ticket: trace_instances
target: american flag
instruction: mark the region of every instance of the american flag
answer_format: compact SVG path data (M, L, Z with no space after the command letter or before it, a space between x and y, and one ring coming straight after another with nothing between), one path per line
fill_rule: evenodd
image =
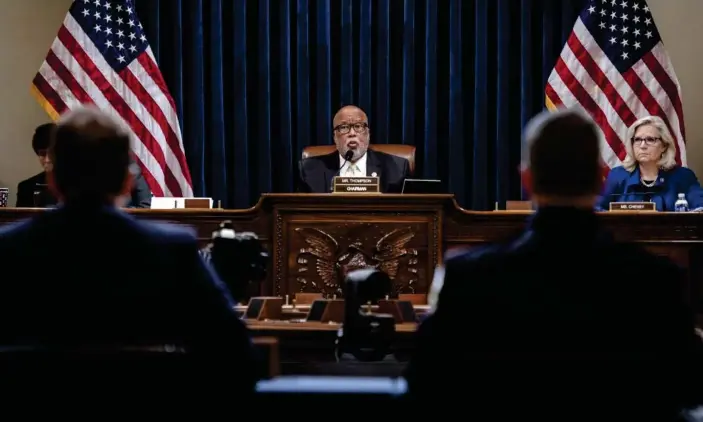
M133 151L154 196L189 197L193 195L191 178L185 156L176 108L136 14L132 0L74 0L46 57L32 83L32 93L54 121L65 111L81 105L91 104L114 115L134 132Z
M677 163L686 166L686 157L684 120L680 86L646 0L591 0L579 16L546 85L546 104L549 109L564 107L580 107L592 116L603 132L602 157L608 168L619 166L626 155L624 144L627 130L638 118L653 115L661 117L667 124L677 146Z

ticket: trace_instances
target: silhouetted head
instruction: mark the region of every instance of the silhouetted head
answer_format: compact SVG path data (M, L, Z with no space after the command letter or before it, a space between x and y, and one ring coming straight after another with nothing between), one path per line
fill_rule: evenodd
M92 107L85 107L68 112L61 117L53 133L49 150L49 157L51 162L48 180L53 193L65 203L76 202L114 204L120 199L129 196L132 184L130 132L110 115Z
M524 133L526 153L523 159L522 172L525 187L538 205L555 204L593 207L601 190L603 181L600 151L600 132L598 127L588 115L576 110L564 109L553 112L544 112L532 119L526 127Z
M345 281L346 290L345 297L346 300L356 300L358 303L363 304L369 301L374 302L391 294L392 290L392 282L389 276L385 273L375 268L368 267L351 271L347 275Z

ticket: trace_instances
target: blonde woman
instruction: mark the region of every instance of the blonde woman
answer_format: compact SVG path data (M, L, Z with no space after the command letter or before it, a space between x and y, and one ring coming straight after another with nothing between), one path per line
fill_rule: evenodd
M676 145L665 123L660 117L648 116L638 120L629 128L625 144L627 154L622 166L616 167L609 172L598 208L607 211L610 202L643 201L651 201L655 203L658 211L674 211L679 194L684 194L689 204L689 209L699 211L703 209L703 191L696 176L691 170L676 163Z

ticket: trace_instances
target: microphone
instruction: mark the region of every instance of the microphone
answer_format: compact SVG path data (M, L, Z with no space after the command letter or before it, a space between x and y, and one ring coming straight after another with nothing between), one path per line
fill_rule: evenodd
M341 170L347 162L349 162L352 158L354 154L353 150L348 150L345 154L343 158L344 158L344 160L335 174L332 178L330 182L330 191L334 190L333 189L333 185L332 180L336 177L340 175Z
M350 161L354 154L355 153L351 150L349 150L345 153L344 157L344 161L339 168L335 176L335 177L340 175L339 174L341 170L348 161Z
M640 195L647 199L645 200L650 200L653 195L661 194L663 190L663 186L659 185L655 185L648 190L645 190L645 186L637 185L633 186L633 190L629 192L625 192L610 194L609 197L618 196L624 196L631 195L635 196Z
M33 205L35 208L44 207L44 202L42 197L48 190L48 184L44 183L35 183L33 193Z
M641 192L635 192L619 193L611 194L607 195L610 197L615 197L631 195L635 195L649 196L654 195L660 193L659 191L643 191Z

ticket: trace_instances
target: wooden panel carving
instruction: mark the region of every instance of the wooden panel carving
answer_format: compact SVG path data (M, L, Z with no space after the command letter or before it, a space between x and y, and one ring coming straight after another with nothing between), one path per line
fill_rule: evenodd
M387 273L393 281L395 293L413 293L426 291L427 280L431 279L427 269L433 258L429 251L428 233L432 231L427 217L405 217L403 222L385 221L374 216L357 216L357 221L351 221L345 216L336 220L319 221L315 222L308 219L292 217L286 221L287 241L283 255L287 257L289 273L283 280L284 284L281 288L289 294L297 292L308 292L321 293L327 296L344 296L343 280L348 272L358 268L374 267Z

